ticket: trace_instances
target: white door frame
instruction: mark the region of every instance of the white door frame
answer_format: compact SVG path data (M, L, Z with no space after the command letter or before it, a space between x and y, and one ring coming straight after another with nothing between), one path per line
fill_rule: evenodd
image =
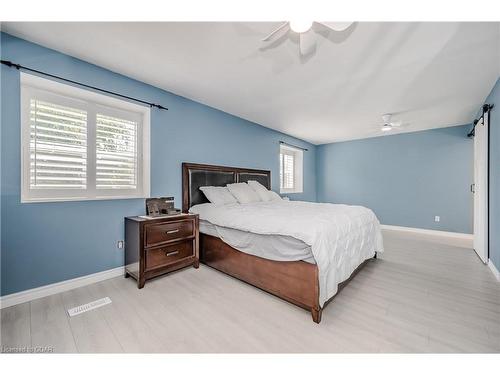
M489 254L488 231L489 204L488 199L488 189L489 183L488 179L489 139L488 135L489 129L489 111L485 111L482 117L477 123L474 130L474 186L473 190L474 194L474 249L483 263L488 263Z

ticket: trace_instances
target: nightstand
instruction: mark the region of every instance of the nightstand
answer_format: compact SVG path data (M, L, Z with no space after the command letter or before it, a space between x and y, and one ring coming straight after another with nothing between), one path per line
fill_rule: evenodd
M154 277L182 268L190 266L199 267L199 220L198 215L190 214L169 215L149 219L138 216L125 218L125 277L131 276L137 280L138 288L143 288L146 281Z

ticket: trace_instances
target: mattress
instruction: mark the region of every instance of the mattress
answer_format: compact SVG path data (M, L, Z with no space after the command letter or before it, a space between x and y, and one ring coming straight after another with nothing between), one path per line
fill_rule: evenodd
M232 247L245 253L272 260L281 261L303 261L314 264L315 262L311 251L311 247L302 241L290 236L271 234L260 234L219 226L213 224L206 220L200 220L200 232L212 236L219 238Z

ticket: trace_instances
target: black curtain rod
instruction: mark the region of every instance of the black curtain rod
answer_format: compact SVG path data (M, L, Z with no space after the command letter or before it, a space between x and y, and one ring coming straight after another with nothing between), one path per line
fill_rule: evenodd
M484 119L484 114L491 110L494 106L494 104L484 104L482 108L482 112L481 116L473 121L473 128L467 135L468 138L474 137L475 133L475 130L476 126L483 117Z
M280 144L282 144L298 149L305 151L309 151L308 150L307 148L300 147L283 141L279 141Z
M169 109L161 105L149 102L139 99L114 92L96 87L82 83L51 74L34 69L18 64L5 60L0 60L1 64L21 70L32 72L67 82L74 84L94 90L109 94L130 100L147 105L151 107L155 107L159 109L167 110Z

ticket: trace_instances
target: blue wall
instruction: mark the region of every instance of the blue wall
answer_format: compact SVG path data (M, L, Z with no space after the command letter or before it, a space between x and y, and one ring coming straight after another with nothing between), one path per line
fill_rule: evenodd
M470 125L466 125L404 134L392 135L366 139L322 145L317 147L317 201L363 205L373 209L382 224L468 233L472 233L473 203L470 185L473 179L473 142L465 136L470 129ZM436 215L441 217L441 222L433 222Z
M123 265L123 251L116 249L116 241L123 238L123 216L143 214L144 200L119 200L20 204L20 92L18 71L2 66L1 75L1 291L3 295L109 269ZM57 52L2 33L1 38L1 57L5 59L54 74L165 105L170 111L152 110L151 137L151 195L174 195L178 206L181 202L181 165L182 161L268 169L272 171L272 184L275 191L279 189L279 139L309 148L304 155L304 193L291 195L292 199L316 201L315 146L209 107Z
M500 270L500 79L498 79L494 87L485 102L489 104L494 104L494 108L491 110L489 130L490 130L490 197L490 238L489 255L491 260L497 269Z

